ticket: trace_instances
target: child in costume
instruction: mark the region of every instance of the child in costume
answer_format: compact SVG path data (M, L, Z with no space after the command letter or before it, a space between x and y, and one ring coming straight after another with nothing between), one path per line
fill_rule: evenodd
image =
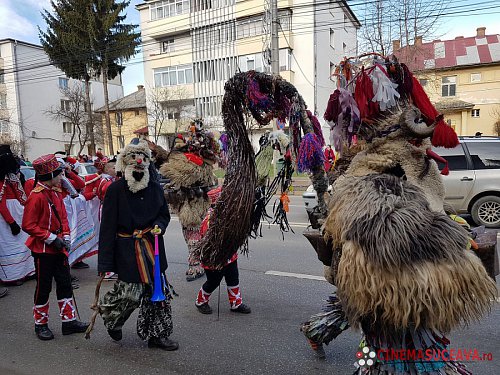
M226 280L227 290L230 306L230 311L245 314L251 313L251 308L247 305L243 303L239 283L239 275L237 263L238 254L236 251L233 256L228 260L226 265L221 269L215 269L210 267L204 266L207 278L206 282L202 286L199 290L195 305L200 313L205 314L212 314L212 309L209 305L209 299L214 290L219 286L223 278ZM210 217L213 213L212 207L202 222L200 232L202 236L206 233L210 221ZM209 198L214 205L220 196L221 190L221 186L208 192Z
M75 304L73 298L68 256L70 233L61 187L61 166L53 154L49 154L36 159L33 163L37 181L26 203L22 224L22 229L30 235L26 244L31 251L34 258L37 277L33 311L35 322L35 333L40 340L50 340L55 337L48 326L49 308L49 297L52 287L52 278L56 281L56 291L62 322L62 334L83 333L89 325L76 319Z

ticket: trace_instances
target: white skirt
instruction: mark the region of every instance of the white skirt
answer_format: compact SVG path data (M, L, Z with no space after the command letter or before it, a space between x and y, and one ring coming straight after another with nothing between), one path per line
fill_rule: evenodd
M69 263L72 264L86 257L89 257L97 252L98 240L98 234L96 231L90 202L87 202L83 196L79 195L77 198L73 199L68 196L64 199L65 206L67 211L68 220L71 233L71 248L69 254Z
M16 236L12 235L10 227L4 219L0 215L0 281L9 282L19 280L31 275L35 272L34 262L30 250L26 247L25 243L29 235L22 231ZM11 215L21 227L24 209L17 199L8 199L6 203Z

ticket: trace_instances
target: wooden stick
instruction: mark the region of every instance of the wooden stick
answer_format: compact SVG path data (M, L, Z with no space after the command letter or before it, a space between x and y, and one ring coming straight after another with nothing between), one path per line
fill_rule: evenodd
M85 339L90 339L90 334L93 329L95 322L97 316L99 312L99 308L98 304L100 289L102 283L105 277L105 273L103 273L100 277L97 283L95 291L95 296L93 304L89 307L94 311L88 328L87 329L85 333Z

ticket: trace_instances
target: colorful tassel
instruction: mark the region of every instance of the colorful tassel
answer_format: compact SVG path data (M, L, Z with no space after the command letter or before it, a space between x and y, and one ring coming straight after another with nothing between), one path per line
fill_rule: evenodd
M298 167L299 172L303 172L307 171L311 172L319 166L322 166L324 162L324 156L322 151L322 147L319 142L318 137L314 134L308 133L303 138L299 148Z
M378 102L380 107L380 111L384 111L393 107L397 105L397 99L399 99L400 95L397 90L398 85L390 80L390 79L385 71L380 65L376 65L371 74L371 79L373 86L373 91L374 95L372 99L373 102Z
M263 111L267 111L270 107L272 103L271 98L264 94L260 90L259 84L254 78L249 78L247 89L247 96L252 107L257 108Z
M337 122L338 117L341 112L340 101L339 102L340 92L337 88L330 96L328 101L326 110L324 115L324 119L329 122Z
M378 104L372 100L374 96L373 87L372 81L366 72L363 67L361 72L356 80L355 87L355 92L354 96L358 107L360 112L361 119L369 118L373 118L377 115L379 111Z
M433 146L438 147L452 148L456 147L459 143L458 137L453 128L445 123L442 117L435 108L418 80L412 75L413 87L411 96L414 104L421 112L425 118L428 125L437 122L431 141Z
M318 138L318 140L321 146L325 146L325 142L319 121L316 116L312 114L311 110L306 110L307 115L311 122L313 126L314 133Z

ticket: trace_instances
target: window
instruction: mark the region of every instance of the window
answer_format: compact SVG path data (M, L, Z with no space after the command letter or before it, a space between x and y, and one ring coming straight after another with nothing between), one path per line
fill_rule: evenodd
M68 89L68 78L66 78L60 77L58 80L58 84L60 89Z
M450 170L468 170L467 164L467 160L463 148L461 144L459 145L452 149L447 149L443 147L435 148L434 151L448 161L448 166ZM444 167L444 163L438 163L438 166L441 171Z
M63 133L69 134L73 133L73 127L71 123L69 122L63 122Z
M471 113L471 117L475 118L479 118L480 116L480 109L472 109Z
M445 97L451 97L456 95L456 76L449 76L447 77L442 77L442 96Z
M175 51L174 40L175 39L167 39L169 40L162 41L161 44L161 53L170 53Z
M426 87L428 83L428 79L419 79L419 81L422 87Z
M125 142L124 137L123 135L120 135L116 136L117 140L118 148L120 148L120 149L125 147Z
M335 40L334 42L335 37L335 33L333 29L330 29L330 46L333 48L335 48Z
M258 53L250 55L239 56L238 60L238 64L241 70L241 71L245 71L254 70L258 72L263 72L264 70L263 58L262 53Z
M342 47L343 55L346 56L347 48L347 47L346 43L342 43Z
M117 126L122 126L123 124L123 116L122 112L116 112L115 115L116 122Z
M151 20L154 20L171 17L190 12L190 5L189 0L164 0L151 3L150 8L150 14Z
M263 30L262 25L263 20L262 17L252 17L241 21L238 21L237 26L237 38L239 39L251 37L261 35Z
M481 82L481 77L482 79L481 73L471 73L470 76L470 82L472 83Z
M280 71L290 71L291 69L291 65L292 53L291 49L280 49L279 52L279 67Z
M61 99L60 102L61 106L61 110L67 112L69 112L71 108L71 102L68 100Z
M336 80L335 75L334 77L336 67L334 63L330 62L329 68L330 80L334 81Z
M3 69L0 69L0 84L6 83L5 82L5 74Z
M140 111L139 110L135 110L135 112L134 110L135 116L139 116L140 115Z
M0 93L0 108L2 109L6 109L7 107L7 94L3 93Z
M189 84L193 83L193 74L191 65L182 65L178 66L173 66L154 70L154 75L155 87L159 87L174 86L180 84Z
M10 134L10 129L9 122L5 120L0 120L0 134L3 135Z
M480 142L468 142L467 147L471 156L473 163L475 169L496 169L500 168L500 142L486 142L482 141Z

